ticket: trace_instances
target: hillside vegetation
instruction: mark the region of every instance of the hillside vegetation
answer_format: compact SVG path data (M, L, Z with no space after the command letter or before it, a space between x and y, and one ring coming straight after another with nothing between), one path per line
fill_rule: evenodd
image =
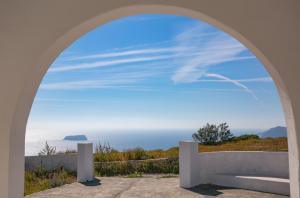
M25 171L25 176L24 195L28 195L37 192L56 187L75 182L76 180L76 174L65 171L62 167L56 170L50 171L46 171L42 166L32 171Z
M107 145L97 145L102 149L98 149L94 156L95 166L95 173L100 176L128 175L132 174L136 174L140 175L144 173L165 173L178 174L179 168L178 160L179 150L177 146L166 150L145 150L141 148L137 148L124 151L118 151L111 148ZM199 144L199 152L235 151L271 151L275 152L288 150L286 138L273 138L261 139L256 135L243 135L222 143L205 145L203 144Z
M282 151L288 151L287 138L271 138L261 139L251 138L249 139L241 140L225 142L225 143L217 145L200 145L199 147L199 151L202 152L207 152L228 151L273 151L277 152Z
M241 136L229 141L223 143L212 145L205 145L199 144L199 152L206 152L229 151L272 151L276 152L283 151L288 151L287 138L271 138L261 139L256 136L250 136ZM121 151L115 150L108 146L102 145L102 149L97 151L94 155L94 161L97 162L125 161L130 160L141 160L163 158L174 158L178 157L179 150L177 146L166 150L145 150L141 148L129 149L130 150Z

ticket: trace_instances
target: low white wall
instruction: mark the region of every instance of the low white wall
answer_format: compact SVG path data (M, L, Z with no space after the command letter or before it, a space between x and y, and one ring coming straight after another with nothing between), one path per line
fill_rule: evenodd
M290 190L289 187L289 171L288 152L268 152L236 151L220 152L198 153L198 143L189 141L181 141L179 144L179 161L180 167L179 171L180 177L180 187L190 188L202 184L208 184L208 183L225 186L242 188L286 195L289 195Z
M231 151L229 152L217 152L203 153L199 153L197 158L199 166L201 177L205 178L206 181L210 182L209 175L219 174L238 175L259 176L274 177L285 178L289 178L288 152L249 152L239 151L237 152Z
M26 156L25 159L25 170L28 171L33 170L42 165L46 170L53 170L63 166L64 168L65 169L69 171L77 171L77 154L64 154L60 155L42 156Z

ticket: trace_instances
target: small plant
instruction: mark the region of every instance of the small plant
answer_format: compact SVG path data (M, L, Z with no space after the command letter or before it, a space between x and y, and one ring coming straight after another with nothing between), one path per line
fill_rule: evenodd
M44 169L42 165L38 166L33 172L33 173L36 177L44 179L45 178L48 176L48 172Z
M45 146L39 153L39 155L55 155L56 153L56 147L49 146L46 140Z
M73 154L78 152L76 150L66 149L67 150L63 153L68 154Z
M139 172L136 171L136 172L130 174L124 177L129 178L138 178L143 177L143 173Z
M67 154L65 155L71 154L75 154L78 152L76 150L72 150L67 148L65 151L60 151L56 152L56 155L64 155Z
M96 149L96 153L109 153L113 151L113 149L108 142L103 144L102 144L99 142L96 146L95 151Z

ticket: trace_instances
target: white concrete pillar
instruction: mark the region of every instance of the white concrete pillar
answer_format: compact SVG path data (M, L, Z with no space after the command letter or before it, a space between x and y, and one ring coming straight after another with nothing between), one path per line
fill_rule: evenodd
M184 188L190 188L196 186L200 184L200 174L199 159L198 148L198 144L197 142L189 141L180 141L179 146L179 168L180 182L180 186Z
M78 152L77 171L77 181L79 182L83 182L92 181L94 177L93 150L93 144L91 143L78 143Z

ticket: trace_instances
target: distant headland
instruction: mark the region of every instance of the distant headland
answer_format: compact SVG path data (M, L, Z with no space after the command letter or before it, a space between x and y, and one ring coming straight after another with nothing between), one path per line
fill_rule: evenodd
M70 136L65 136L63 140L78 141L86 141L87 139L88 138L84 135L68 135Z

